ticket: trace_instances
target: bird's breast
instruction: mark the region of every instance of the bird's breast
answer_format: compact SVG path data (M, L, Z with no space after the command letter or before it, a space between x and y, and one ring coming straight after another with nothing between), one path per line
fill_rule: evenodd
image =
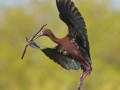
M72 41L68 39L65 40L64 38L64 41L61 42L60 47L61 47L59 51L61 53L62 52L64 54L70 53L71 52L78 51L79 48L77 44Z
M82 59L83 61L84 59L84 57L82 53L79 49L79 47L75 41L76 40L70 40L67 38L66 38L60 43L60 47L59 52L63 54L63 55L67 55L76 56Z

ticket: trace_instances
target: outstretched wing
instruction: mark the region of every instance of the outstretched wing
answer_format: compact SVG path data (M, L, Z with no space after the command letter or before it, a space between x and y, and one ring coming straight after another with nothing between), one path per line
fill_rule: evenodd
M87 56L90 58L89 48L89 44L88 39L86 27L83 17L82 18L81 14L75 6L73 2L70 0L56 0L57 7L59 12L59 16L61 20L67 24L68 28L69 34L68 34L71 39L72 39L74 38L76 43L82 48L86 51Z
M84 66L81 65L73 59L71 58L69 57L71 56L65 55L64 56L62 52L61 54L58 50L59 46L57 46L54 48L47 48L41 45L39 47L34 41L28 45L30 46L30 47L41 50L44 54L50 58L50 59L59 64L64 68L68 70L73 69L74 70L78 70L81 66L81 69L83 69L84 72L84 68L82 68ZM27 41L29 40L27 39L26 39ZM41 48L42 46L43 48L44 49Z
M64 68L68 70L73 69L74 70L78 70L79 69L81 65L79 63L75 62L75 60L71 58L66 55L61 54L63 53L58 52L56 48L44 48L46 49L42 49L42 50L46 56L47 56L55 62L59 64Z

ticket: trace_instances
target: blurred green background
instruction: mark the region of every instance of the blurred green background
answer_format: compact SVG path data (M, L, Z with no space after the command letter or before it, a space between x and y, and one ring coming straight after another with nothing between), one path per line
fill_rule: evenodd
M49 24L45 28L50 28L58 38L65 36L67 33L67 26L59 19L58 12L56 6L55 0L22 0L17 2L17 4L15 0L5 0L5 2L0 1L0 42L1 40L0 47L0 90L77 90L77 86L79 81L79 77L82 72L81 70L77 71L72 70L68 71L62 68L47 57L40 51L30 48L28 48L25 56L23 60L21 60L21 56L26 42L25 39L27 37L32 37L45 23ZM120 8L116 7L113 0L73 0L76 5L84 18L87 27L89 39L91 50L91 55L93 66L93 70L89 76L85 79L81 90L120 90L120 70L119 72L120 66L120 27ZM56 45L48 37L42 37L35 41L40 44L41 42L45 46L51 47Z

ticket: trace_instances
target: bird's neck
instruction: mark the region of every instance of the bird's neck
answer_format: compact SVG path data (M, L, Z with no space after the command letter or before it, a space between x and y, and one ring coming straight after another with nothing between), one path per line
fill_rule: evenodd
M59 39L52 33L49 33L47 36L54 42L58 44L59 43Z

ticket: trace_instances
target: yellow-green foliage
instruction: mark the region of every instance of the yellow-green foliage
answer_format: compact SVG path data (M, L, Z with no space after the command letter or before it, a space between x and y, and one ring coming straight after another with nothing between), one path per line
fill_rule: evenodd
M23 60L21 60L21 56L26 42L25 39L26 37L30 37L40 29L42 25L47 24L46 28L50 28L58 38L65 36L67 33L67 27L59 18L57 9L55 4L55 0L46 0L42 1L34 0L36 1L30 0L29 4L23 4L23 6L12 6L14 7L6 6L1 6L0 9L0 66L0 90L77 90L77 85L79 81L79 77L82 72L81 70L77 71L72 70L68 71L62 68L44 55L41 51L29 48L28 49L25 56ZM120 64L120 12L114 9L110 6L108 1L99 2L99 0L74 0L75 3L85 20L87 27L90 44L91 50L91 55L93 66L93 70L90 75L85 80L82 87L82 90L120 90L120 70L119 72ZM46 46L52 47L56 45L48 37L42 37L35 41L42 44Z

